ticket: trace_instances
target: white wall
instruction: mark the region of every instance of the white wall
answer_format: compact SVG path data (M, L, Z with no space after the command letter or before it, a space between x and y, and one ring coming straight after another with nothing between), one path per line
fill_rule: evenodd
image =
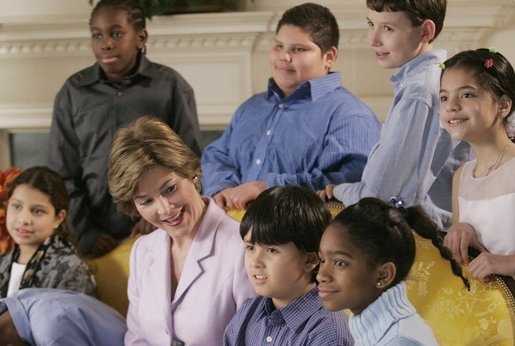
M224 128L236 107L252 94L264 90L269 76L267 56L276 23L285 9L301 2L292 0L240 0L247 11L155 17L148 25L149 34L148 55L149 59L175 67L195 88L201 124L203 128ZM53 98L65 79L74 72L94 62L89 45L88 19L91 8L87 0L0 0L0 170L9 164L6 132L35 131L47 132L50 124ZM382 70L377 66L367 45L365 0L318 0L319 3L329 7L338 18L341 31L339 58L335 69L342 71L344 84L371 106L382 119L387 112L391 97L389 77L393 71ZM465 49L494 46L515 64L515 48L513 41L515 34L515 0L448 0L448 12L443 32L434 46L448 49L450 54Z

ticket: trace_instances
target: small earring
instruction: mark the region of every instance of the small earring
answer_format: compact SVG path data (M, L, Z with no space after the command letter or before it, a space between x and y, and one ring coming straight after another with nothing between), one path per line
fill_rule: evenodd
M382 282L380 281L379 280L376 284L376 285L379 289L382 285Z
M201 191L201 187L200 185L198 176L194 176L192 180L194 185L196 189L200 194Z

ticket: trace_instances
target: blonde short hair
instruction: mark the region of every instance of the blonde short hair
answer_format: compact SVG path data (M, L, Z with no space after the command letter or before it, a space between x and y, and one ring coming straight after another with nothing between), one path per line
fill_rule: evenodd
M193 152L168 125L153 117L145 116L139 118L127 126L119 129L115 135L109 159L108 181L110 193L119 210L128 215L133 216L137 214L133 199L138 184L142 175L153 167L164 167L183 177L191 179L195 178L197 190L200 190L201 167L199 158Z

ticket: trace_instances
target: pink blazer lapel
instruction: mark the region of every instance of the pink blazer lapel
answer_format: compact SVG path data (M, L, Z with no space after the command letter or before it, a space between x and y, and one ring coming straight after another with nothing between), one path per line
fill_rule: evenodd
M171 322L171 274L170 251L170 240L169 236L165 231L164 234L163 238L160 237L153 248L155 249L150 256L151 256L148 266L145 270L150 282L153 286L154 297L148 297L148 301L153 301L158 305L151 307L156 311L162 311L164 315L169 317L168 326ZM168 302L168 304L164 304L164 302Z
M222 211L214 207L214 202L210 201L208 208L200 225L194 240L187 256L173 301L173 304L179 302L188 289L202 274L204 270L201 262L205 259L213 255L213 251L216 234L221 220L224 215Z

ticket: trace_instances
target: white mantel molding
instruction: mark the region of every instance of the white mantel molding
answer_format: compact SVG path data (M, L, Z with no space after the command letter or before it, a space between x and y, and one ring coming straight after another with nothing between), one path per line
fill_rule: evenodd
M256 0L255 3L264 3L260 8L271 8L278 7L282 10L272 11L250 11L201 14L192 14L154 17L147 25L151 39L159 40L163 37L194 36L220 36L236 34L240 35L273 32L287 1L276 1ZM40 41L49 42L70 42L69 46L75 46L77 41L89 41L88 18L75 16L67 17L53 15L26 17L7 17L0 15L0 43L3 48L2 53L6 54L11 51L5 47L16 46L25 46L37 45ZM515 11L515 0L449 0L446 20L443 33L452 34L453 31L467 29L471 31L478 31L483 34L503 25L512 18ZM362 31L365 36L366 29L366 9L363 0L339 0L335 1L318 1L329 6L338 19L344 40L346 31ZM32 49L21 49L30 53ZM343 41L340 43L345 44L350 42Z
M149 48L203 48L252 47L260 34L273 33L277 22L288 1L275 1L257 0L249 8L281 8L276 11L257 11L165 16L154 17L147 25L150 33ZM53 54L90 54L87 17L75 15L68 17L57 16L7 17L0 15L0 58ZM511 18L515 11L515 0L449 0L445 29L438 41L444 43L469 42L471 47L494 29L503 25ZM330 6L338 19L341 30L341 47L346 48L350 45L367 45L364 0L320 1L320 3Z
M199 48L251 47L260 34L273 33L277 22L284 8L289 7L289 2L296 5L297 1L280 1L256 0L253 4L246 6L252 9L277 9L273 11L251 11L165 16L154 17L147 25L150 35L148 48ZM0 58L37 54L90 54L87 16L74 14L70 16L27 16L21 17L0 15ZM449 0L447 15L444 29L437 41L442 43L469 42L468 46L472 46L496 28L503 26L514 14L515 0ZM331 8L338 19L341 30L341 47L346 48L352 44L367 45L365 24L366 10L363 0L318 1Z
M177 68L195 88L201 125L205 127L223 127L239 104L253 93L264 88L263 82L256 83L256 76L267 76L265 60L276 25L284 9L299 3L295 0L247 0L248 11L207 14L195 14L155 17L147 24L150 35L147 45L150 59ZM88 26L89 6L85 6L81 11L72 12L72 6L65 5L70 12L59 15L52 13L25 15L15 11L9 15L0 10L0 61L2 69L39 68L39 63L43 68L57 69L47 72L53 79L43 80L16 80L10 84L12 74L0 73L0 129L16 130L23 129L48 129L53 98L49 95L43 100L26 91L27 84L44 87L53 92L64 82L65 77L60 70L60 66L73 67L79 62L92 60ZM437 46L448 49L450 53L481 46L492 33L510 23L515 15L515 0L449 0L445 27L437 41ZM319 3L330 7L338 19L341 30L340 51L354 53L353 59L359 60L367 47L366 12L364 0L320 0ZM389 87L382 94L362 95L371 102L388 102ZM12 96L2 98L3 88L11 88L7 94ZM0 0L1 6L8 0Z

